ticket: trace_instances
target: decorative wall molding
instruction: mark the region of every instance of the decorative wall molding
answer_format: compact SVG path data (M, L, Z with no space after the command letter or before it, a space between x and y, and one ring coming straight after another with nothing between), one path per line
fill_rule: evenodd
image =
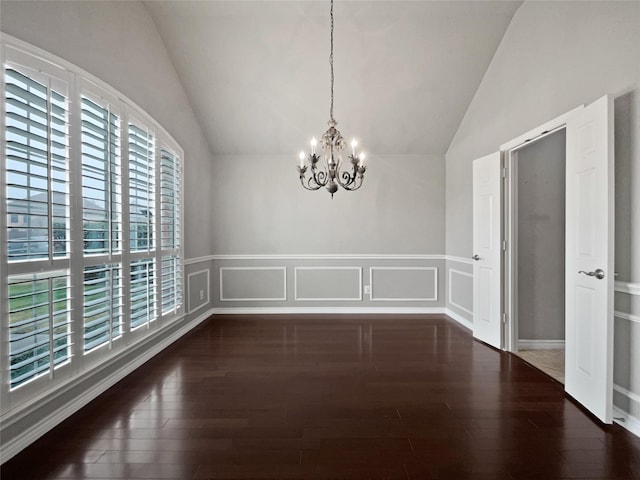
M211 256L203 256L199 257L195 257L187 259L185 259L184 264L185 266L195 264L211 261L212 260Z
M287 282L286 267L282 266L270 266L268 267L221 267L219 270L219 298L221 302L225 301L229 302L250 301L287 301ZM264 271L266 270L274 270L283 272L283 297L270 297L262 298L264 297L248 298L224 298L224 271Z
M201 308L210 302L210 269L205 269L194 272L187 274L187 286L189 294L187 298L188 306L188 313L190 314L196 310ZM191 301L191 277L194 276L204 274L202 273L206 273L206 290L205 288L206 295L205 299L203 299L201 303L196 306L192 308Z
M445 258L448 261L466 264L472 265L473 264L473 260L471 258L455 256L451 255L446 255Z
M619 281L615 281L615 286L614 288L616 292L625 293L633 295L640 295L640 283L627 282Z
M343 266L337 267L320 266L318 267L294 267L294 300L297 301L362 301L362 267ZM299 280L298 272L301 271L315 271L340 270L344 271L349 270L354 270L358 271L358 287L357 285L358 296L350 298L348 297L336 297L332 298L314 297L298 297L298 278Z
M73 414L173 343L204 321L213 314L213 308L203 313L193 320L189 321L162 341L156 343L152 342L162 331L144 339L136 348L143 350L138 356L132 355L135 359L116 371L106 376L101 375L109 366L119 360L119 356L112 358L93 370L73 379L69 384L54 391L52 395L32 404L29 408L2 419L2 430L6 430L10 426L20 421L40 408L44 408L50 401L63 406L52 412L42 421L26 429L17 437L2 444L2 463L7 461ZM92 388L84 391L81 395L71 397L62 402L57 401L73 388L94 376L97 380ZM127 356L131 355L133 351L128 351ZM151 344L149 349L143 349Z
M419 301L438 301L438 267L370 267L369 271L370 275L369 281L370 289L370 301L391 301L395 302L412 301L410 302ZM432 297L402 297L390 298L380 297L376 298L373 279L375 270L382 271L429 271L433 272L434 289Z
M639 404L640 406L640 395L630 391L627 389L619 385L614 383L613 390L625 396L631 400Z
M615 317L628 320L632 322L639 323L640 323L640 316L634 315L629 313L617 311L614 311L614 317Z
M257 254L253 255L231 254L214 254L205 256L191 258L185 260L185 265L187 265L215 260L259 260L263 261L274 260L445 260L447 256L440 254Z
M518 350L527 350L550 349L565 349L565 340L548 340L526 339L518 339Z
M464 307L453 301L453 294L454 290L452 284L452 274L458 274L473 279L473 274L468 272L464 272L456 269L450 268L448 271L448 285L447 289L448 293L448 303L471 316L473 316L473 312L465 307Z

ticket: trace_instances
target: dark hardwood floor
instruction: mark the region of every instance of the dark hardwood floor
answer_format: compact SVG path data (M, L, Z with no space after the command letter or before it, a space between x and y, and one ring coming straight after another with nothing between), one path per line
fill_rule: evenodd
M4 465L0 471L2 480L78 478L105 479L305 478L463 479L640 479L640 440L618 426L602 426L564 395L562 385L510 354L497 351L473 340L468 331L442 316L221 316L210 319Z

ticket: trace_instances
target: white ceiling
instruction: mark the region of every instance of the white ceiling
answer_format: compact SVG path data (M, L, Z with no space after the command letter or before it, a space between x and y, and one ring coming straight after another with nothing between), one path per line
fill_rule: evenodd
M217 154L296 154L314 136L319 137L326 129L330 106L329 45L329 1L145 1L164 41L213 152ZM372 154L406 154L445 153L520 1L357 1L337 0L334 8L335 24L335 117L345 138L357 137L363 149Z

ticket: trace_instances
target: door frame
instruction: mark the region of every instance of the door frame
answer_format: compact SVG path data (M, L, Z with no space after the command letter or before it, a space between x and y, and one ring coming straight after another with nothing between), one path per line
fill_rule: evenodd
M517 255L517 231L518 219L517 190L517 158L518 150L529 144L541 139L558 131L566 128L567 120L577 112L585 108L583 104L501 145L500 150L503 160L503 209L502 214L504 219L502 237L503 273L502 312L504 316L503 329L503 349L510 352L518 352L517 297L518 288L517 281L518 276Z

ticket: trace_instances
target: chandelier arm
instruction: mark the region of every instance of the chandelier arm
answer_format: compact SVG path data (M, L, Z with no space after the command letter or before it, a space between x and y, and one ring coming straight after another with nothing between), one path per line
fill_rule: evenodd
M354 167L352 172L344 171L338 172L340 173L336 175L339 185L348 191L348 187L353 184L356 178L357 171L357 167Z
M362 186L363 182L363 175L361 174L357 176L357 177L359 181L360 182L356 181L356 178L353 179L353 183L347 187L343 187L348 191L353 191L357 190Z
M322 187L326 185L328 180L329 175L326 171L322 170L318 170L317 167L313 166L312 169L312 177L310 177L310 180L313 179L313 182L320 187Z
M307 178L305 178L304 172L301 172L300 177L300 181L303 187L308 190L313 190L311 191L317 190L323 187L323 185L322 184L318 184L314 178L313 174ZM305 183L306 180L306 185Z
M311 183L311 177L307 180L308 185L305 184L304 177L302 177L300 178L302 186L306 189L312 191L318 190L319 189L323 187L320 185L312 186Z

